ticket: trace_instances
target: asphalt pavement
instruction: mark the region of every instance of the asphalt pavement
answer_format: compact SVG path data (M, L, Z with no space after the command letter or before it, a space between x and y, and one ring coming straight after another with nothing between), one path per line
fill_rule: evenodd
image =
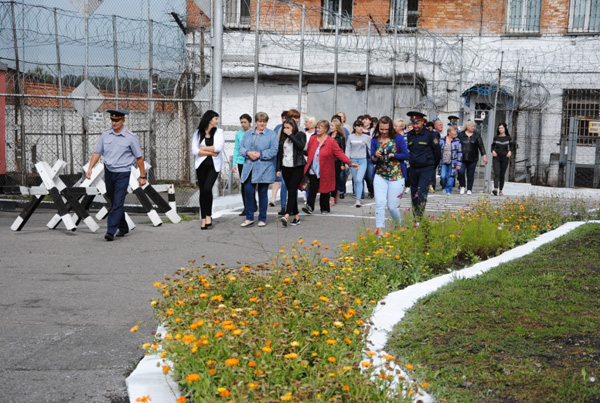
M267 262L284 245L288 246L301 237L308 240L317 239L329 246L332 256L343 241L355 241L359 229L374 227L374 200L366 199L362 208L356 208L351 196L339 202L329 215L303 215L300 226L282 227L276 214L281 206L270 207L266 228L240 228L243 217L239 217L241 202L239 195L216 198L213 229L201 232L199 220L194 220L154 227L145 214L132 215L137 228L125 237L111 242L104 241L105 221L100 222L100 230L94 234L82 224L75 232L67 231L62 225L52 231L45 226L55 212L48 209L38 209L23 229L17 233L9 228L20 212L0 212L0 337L2 344L0 351L0 402L115 402L128 402L124 380L144 354L139 346L150 339L157 325L149 301L159 295L153 284L179 268L190 265L190 260L237 267L245 263L255 264ZM482 194L445 196L438 192L430 196L426 212L436 215L445 210L468 206L480 198ZM515 198L535 190L530 185L507 184L504 195ZM564 196L575 195L600 200L599 191L562 191ZM537 193L557 195L556 190L542 187ZM409 197L401 199L401 208L409 207ZM135 334L129 331L139 320L140 328ZM489 199L500 204L505 199L497 197Z

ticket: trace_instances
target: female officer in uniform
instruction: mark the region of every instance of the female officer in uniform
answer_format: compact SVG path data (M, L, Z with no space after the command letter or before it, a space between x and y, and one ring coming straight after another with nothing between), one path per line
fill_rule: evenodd
M409 162L411 167L410 174L411 196L414 216L418 218L422 216L426 204L430 181L434 172L435 168L439 163L441 156L441 152L438 140L434 133L424 128L424 121L425 115L420 112L412 111L408 113L414 129L407 133L407 144L409 152Z

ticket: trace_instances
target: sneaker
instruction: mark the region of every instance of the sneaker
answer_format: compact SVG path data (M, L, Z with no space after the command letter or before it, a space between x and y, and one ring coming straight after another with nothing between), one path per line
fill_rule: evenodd
M268 204L270 207L274 207L275 206L275 202L271 201L270 200Z
M461 195L465 194L465 189L466 191L465 187L460 187L460 193Z
M266 223L262 221L259 221L258 223L258 227L265 227L266 225Z
M252 220L246 220L239 226L244 227L248 227L253 225L254 223L254 221Z
M471 189L470 191L469 189L467 192L467 195L471 195L472 193Z
M283 215L280 219L281 222L283 226L287 226L288 224L288 219L284 216Z
M107 241L113 241L114 239L114 235L109 233L106 233L104 237L106 240Z
M285 209L283 207L277 214L280 216L284 216L286 213Z
M345 194L344 193L340 193L339 198L341 199L345 199Z
M327 215L330 214L330 211L321 211L322 216L323 215Z
M496 196L498 195L498 191L497 189L493 189L492 193L495 197Z
M373 193L369 193L368 196L369 199L373 199L374 198L374 194Z
M128 234L129 231L123 231L119 230L115 236L118 237L123 237L127 234Z
M363 206L361 204L360 201L357 200L355 203L355 207L359 208Z
M302 211L309 215L312 214L313 210L313 208L312 208L308 205L307 205L302 208Z
M300 224L302 220L294 218L290 223L290 225L291 225L295 226Z

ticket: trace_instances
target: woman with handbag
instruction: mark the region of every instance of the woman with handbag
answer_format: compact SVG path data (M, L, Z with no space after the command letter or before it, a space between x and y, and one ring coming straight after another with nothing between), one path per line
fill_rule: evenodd
M299 130L295 119L289 118L284 122L279 139L279 147L277 157L277 176L282 178L288 190L285 214L279 219L284 226L291 225L297 225L301 223L299 215L297 197L297 191L303 178L306 161L304 155L304 148L306 144L306 137L305 133ZM290 220L290 215L294 215L294 219Z
M353 133L350 134L346 147L346 156L354 163L358 165L358 168L351 168L351 172L354 186L355 203L355 207L359 208L362 207L361 202L361 198L363 195L364 185L364 180L367 169L368 158L370 158L370 151L371 137L363 132L363 123L359 120L355 120L353 127Z

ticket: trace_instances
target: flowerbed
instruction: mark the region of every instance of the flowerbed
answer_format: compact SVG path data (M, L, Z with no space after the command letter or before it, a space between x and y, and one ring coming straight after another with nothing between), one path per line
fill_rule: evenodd
M408 399L421 388L427 388L427 384L404 384L404 388L391 388L394 376L375 372L370 358L379 353L369 351L364 341L369 331L369 318L377 302L390 292L477 260L489 257L522 243L574 217L579 220L589 218L590 205L575 203L565 206L556 201L524 200L508 200L502 207L495 207L485 201L472 205L469 209L447 214L437 219L423 219L419 227L406 215L402 227L378 237L368 229L353 243L340 246L340 257L334 261L322 256L323 245L317 240L311 241L300 240L290 247L283 247L272 261L260 266L235 269L205 265L179 269L173 275L155 284L163 297L152 301L159 320L170 332L143 346L150 353L160 354L165 359L163 370L166 374L172 371L184 394L178 401L306 401L337 400L367 402ZM412 363L398 363L410 372ZM391 356L383 356L387 360L397 360Z

